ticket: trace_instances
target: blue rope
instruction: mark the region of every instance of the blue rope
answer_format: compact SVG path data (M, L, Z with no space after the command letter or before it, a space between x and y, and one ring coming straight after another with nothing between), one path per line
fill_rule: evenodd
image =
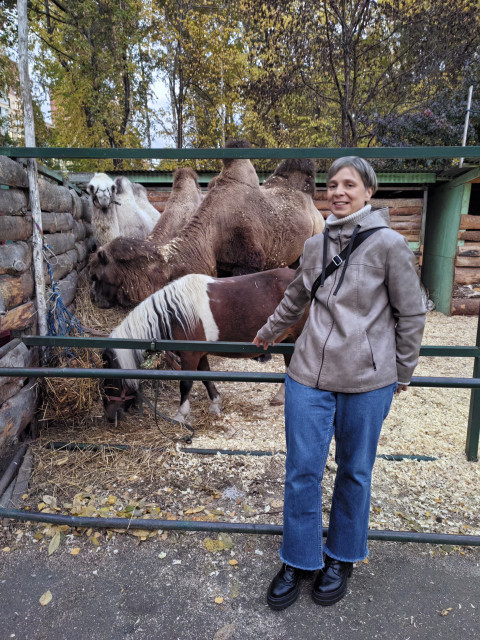
M52 250L48 245L44 244L44 258L46 262L50 278L52 288L52 292L49 298L49 307L47 313L47 324L48 336L86 335L86 331L77 317L72 312L67 309L59 292L57 283L54 279L52 266L45 253L45 248L49 250L52 255L54 255ZM64 350L69 358L75 358L74 354L67 348Z

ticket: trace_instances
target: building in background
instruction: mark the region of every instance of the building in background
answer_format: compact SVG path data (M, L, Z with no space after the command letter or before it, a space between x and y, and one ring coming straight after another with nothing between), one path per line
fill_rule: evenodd
M4 90L0 90L0 139L2 145L11 144L15 144L16 141L21 139L23 131L22 122L22 109L20 97L11 87Z

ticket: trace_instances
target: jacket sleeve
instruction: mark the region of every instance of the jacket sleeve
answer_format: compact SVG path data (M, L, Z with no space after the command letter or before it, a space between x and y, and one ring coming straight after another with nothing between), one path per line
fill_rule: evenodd
M310 292L304 287L303 276L303 257L301 257L299 266L297 269L293 280L287 288L281 301L273 313L268 319L264 326L256 333L262 340L270 342L275 340L279 336L288 328L296 323L301 317L310 299Z
M386 270L386 284L388 291L390 303L396 323L395 333L396 341L396 358L398 381L402 384L409 384L417 363L425 324L426 310L419 279L414 264L414 257L405 238L397 237L388 250Z

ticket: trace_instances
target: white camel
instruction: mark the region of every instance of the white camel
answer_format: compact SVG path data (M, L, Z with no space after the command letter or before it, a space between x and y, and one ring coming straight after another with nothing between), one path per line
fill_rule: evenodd
M119 236L142 239L146 238L160 218L160 214L148 201L147 193L144 187L140 185L134 185L124 176L117 177L114 181L104 173L95 173L87 187L87 191L92 199L93 205L92 224L94 228L94 237L99 247Z

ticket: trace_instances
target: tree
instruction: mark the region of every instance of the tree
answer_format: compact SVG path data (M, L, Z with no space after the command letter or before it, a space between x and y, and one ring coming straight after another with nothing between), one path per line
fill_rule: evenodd
M191 0L168 0L162 8L159 34L163 52L160 60L168 86L172 113L171 128L165 128L165 133L173 138L176 147L224 145L226 138L235 134L238 128L235 118L239 107L238 85L244 78L246 61L241 40L241 24L234 11L235 3L225 2L209 3Z
M52 119L54 131L54 143L60 146L111 147L137 146L143 143L150 133L148 93L153 71L152 62L145 53L151 28L146 12L148 7L140 0L33 0L31 10L32 29L40 41L35 58L37 72L43 77L52 102ZM113 160L113 165L118 168L121 162ZM112 162L105 162L103 167L107 168Z
M474 0L459 0L455 3L442 3L431 0L318 0L310 2L299 0L286 4L278 0L242 0L250 47L250 61L257 73L245 86L245 94L259 106L260 118L265 123L271 111L281 111L291 102L293 95L307 99L309 106L302 115L310 118L312 137L326 122L331 131L330 140L341 146L354 146L375 142L371 125L374 113L395 114L424 105L438 89L439 84L446 81L454 86L458 79L458 70L471 60L478 49L479 6Z

